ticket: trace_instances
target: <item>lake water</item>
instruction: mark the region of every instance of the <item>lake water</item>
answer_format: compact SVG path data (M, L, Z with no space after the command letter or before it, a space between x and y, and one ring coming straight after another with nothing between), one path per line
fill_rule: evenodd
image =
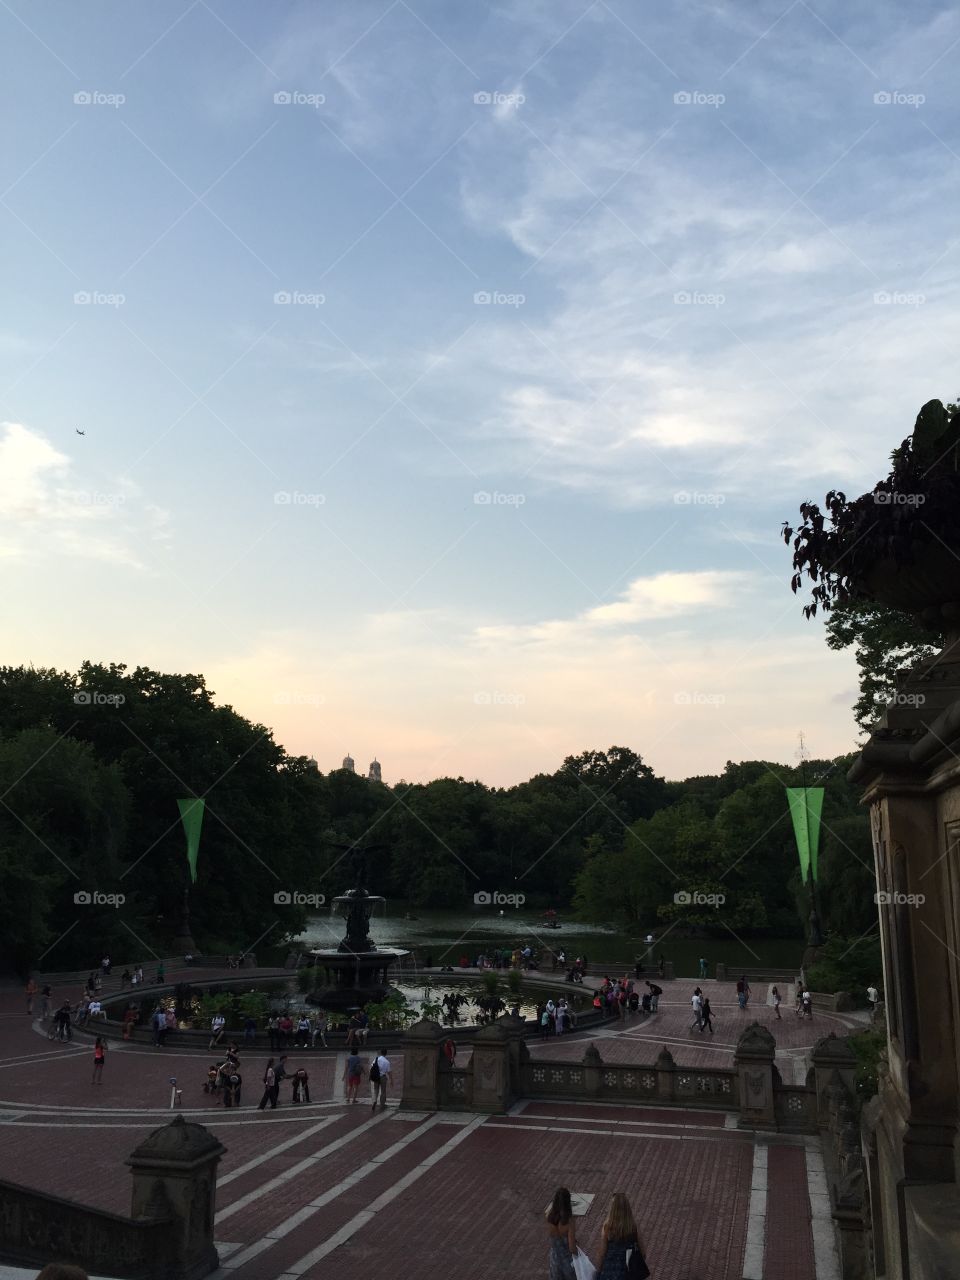
M562 948L569 960L584 954L594 975L598 967L633 966L635 956L651 950L654 965L662 952L666 961L673 961L677 977L695 977L700 956L707 960L711 977L716 963L725 963L729 968L767 966L782 968L799 967L805 944L803 938L721 938L699 939L680 938L664 930L663 940L645 945L642 935L599 924L588 924L558 915L560 929L546 928L542 914L515 908L477 907L474 911L432 910L395 900L386 902L371 920L370 933L376 945L415 951L421 964L428 956L435 966L458 965L462 956L472 959L493 947L510 947L525 941L540 952ZM334 947L344 935L344 920L332 914L310 917L300 943L307 947Z

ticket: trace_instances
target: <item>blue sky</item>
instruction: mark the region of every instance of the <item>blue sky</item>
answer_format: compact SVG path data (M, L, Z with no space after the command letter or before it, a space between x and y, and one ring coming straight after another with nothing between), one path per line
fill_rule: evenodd
M855 670L800 613L778 529L802 499L870 487L926 399L956 396L956 202L960 171L953 72L960 14L940 4L792 3L657 5L630 3L309 3L28 4L0 6L0 57L7 97L0 178L5 308L0 327L0 558L8 607L0 625L5 661L74 666L86 657L204 672L216 694L328 769L348 750L363 764L378 754L388 781L460 773L508 784L593 745L630 744L669 777L718 769L731 757L792 758L799 729L818 756L852 747Z

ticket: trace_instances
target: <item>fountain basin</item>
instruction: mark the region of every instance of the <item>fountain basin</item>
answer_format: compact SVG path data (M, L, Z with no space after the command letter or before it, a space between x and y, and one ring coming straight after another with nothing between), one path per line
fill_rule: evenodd
M379 1003L394 990L389 978L389 968L409 955L410 951L386 948L356 951L331 948L311 951L317 970L324 971L325 984L310 992L307 999L310 1004L334 1010L345 1011L371 1002Z

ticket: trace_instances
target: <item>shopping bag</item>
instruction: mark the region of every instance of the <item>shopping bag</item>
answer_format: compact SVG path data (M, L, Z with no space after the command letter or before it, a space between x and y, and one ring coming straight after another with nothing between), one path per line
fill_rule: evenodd
M595 1280L596 1274L596 1268L581 1248L572 1259L573 1267L576 1280Z

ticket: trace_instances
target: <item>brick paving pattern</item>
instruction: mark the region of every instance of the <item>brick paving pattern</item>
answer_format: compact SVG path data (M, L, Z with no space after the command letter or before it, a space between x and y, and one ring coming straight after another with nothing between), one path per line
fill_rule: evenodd
M543 1211L557 1184L595 1196L586 1215L577 1220L578 1235L594 1260L609 1197L625 1190L638 1212L655 1280L739 1280L743 1276L755 1143L766 1147L768 1178L763 1280L816 1280L804 1146L817 1139L745 1133L729 1127L726 1113L644 1105L523 1101L510 1116L405 1115L394 1108L402 1086L403 1054L391 1052L395 1072L389 1111L373 1115L366 1093L356 1107L344 1104L340 1080L343 1046L300 1056L310 1074L312 1104L293 1106L287 1081L277 1112L256 1110L267 1051L240 1049L245 1101L240 1111L214 1106L201 1088L212 1056L205 1050L110 1043L103 1086L91 1086L92 1038L79 1033L70 1046L47 1040L44 1024L26 1016L20 991L0 989L0 1176L114 1212L129 1212L131 1180L123 1161L136 1144L169 1118L169 1076L178 1077L185 1117L205 1124L227 1147L219 1172L216 1238L228 1244L219 1280L319 1280L364 1272L404 1280L442 1274L462 1280L547 1275ZM774 1032L784 1079L804 1070L805 1052L822 1033L845 1030L849 1021L826 1013L801 1024L786 1003L782 1023L758 1000L743 1014L730 997L730 983L711 991L718 1033L706 1042L690 1025L687 983L676 982L657 1014L530 1046L533 1056L579 1061L590 1042L612 1063L651 1064L665 1044L680 1066L730 1066L737 1036L756 1017ZM193 979L220 973L189 970ZM289 1050L289 1068L297 1067L298 1054ZM466 1041L457 1062L470 1061Z

